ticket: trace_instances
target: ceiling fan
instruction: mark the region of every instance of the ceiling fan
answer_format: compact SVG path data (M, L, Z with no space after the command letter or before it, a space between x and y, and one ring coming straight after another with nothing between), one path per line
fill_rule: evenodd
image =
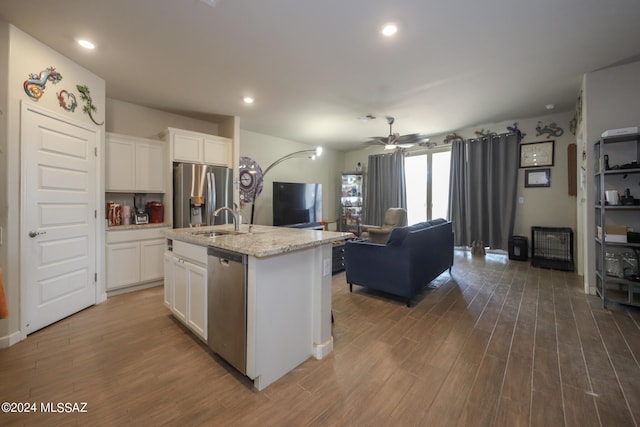
M370 145L383 145L388 150L402 148L410 148L416 145L423 145L421 146L429 145L429 139L426 135L419 133L402 135L393 132L392 128L395 118L387 115L386 120L389 126L389 135L386 137L372 137L368 143Z

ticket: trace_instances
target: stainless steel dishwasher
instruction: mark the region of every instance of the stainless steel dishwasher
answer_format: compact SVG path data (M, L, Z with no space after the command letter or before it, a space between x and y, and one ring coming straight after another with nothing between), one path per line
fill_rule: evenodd
M246 282L247 256L242 254L209 247L208 252L208 347L245 375L246 373Z

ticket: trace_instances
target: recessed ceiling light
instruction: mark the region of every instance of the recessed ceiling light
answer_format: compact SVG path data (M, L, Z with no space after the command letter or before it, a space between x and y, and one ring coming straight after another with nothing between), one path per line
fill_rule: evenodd
M383 26L382 31L381 31L383 35L388 37L393 35L397 33L397 29L398 30L396 25L392 23L388 23Z
M249 104L255 103L254 102L254 98L247 96L243 98L244 103Z
M94 49L95 47L94 43L84 39L80 39L76 41L78 42L77 43L84 48L89 49Z
M545 107L547 110L551 110L555 108L555 105L551 103L550 104L546 104Z

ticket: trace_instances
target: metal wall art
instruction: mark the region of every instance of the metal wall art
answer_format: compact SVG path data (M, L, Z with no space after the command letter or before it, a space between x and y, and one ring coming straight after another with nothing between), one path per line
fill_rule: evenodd
M518 123L514 122L513 126L507 126L507 130L512 133L515 133L517 136L517 142L520 143L526 135L526 133L524 133L519 129L518 128Z
M536 128L536 136L540 136L546 134L546 138L549 139L552 137L559 137L564 134L564 130L558 126L554 121L548 125L544 125L542 121L538 121Z
M486 131L483 127L480 131L475 131L474 134L479 138L483 138L498 135L496 134L498 133L487 130Z
M93 114L97 109L92 103L92 99L90 93L90 91L87 85L76 85L77 89L80 93L80 99L86 103L83 107L83 112L88 114L93 123L101 126L105 122L99 123L94 119Z
M464 141L463 137L462 137L455 132L451 134L448 134L445 138L443 142L445 144L449 144L457 140Z
M56 94L59 102L60 107L61 107L66 111L70 112L74 112L78 104L75 96L73 93L69 93L67 90L63 90Z
M578 126L580 125L582 118L582 89L578 95L576 102L576 106L574 116L569 124L571 133L575 135L577 131Z
M38 74L29 74L28 79L24 81L23 86L25 92L32 100L37 101L43 96L47 82L51 82L55 84L62 80L62 75L55 70L55 67L51 66L42 71Z
M242 156L240 157L239 176L239 180L240 200L244 203L250 203L254 201L257 196L261 193L263 185L263 171L257 162L250 157Z

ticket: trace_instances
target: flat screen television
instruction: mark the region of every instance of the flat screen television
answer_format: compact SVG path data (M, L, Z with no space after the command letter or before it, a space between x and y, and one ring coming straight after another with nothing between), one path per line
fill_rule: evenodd
M322 185L318 184L279 182L273 182L273 226L303 226L319 225L322 220Z

